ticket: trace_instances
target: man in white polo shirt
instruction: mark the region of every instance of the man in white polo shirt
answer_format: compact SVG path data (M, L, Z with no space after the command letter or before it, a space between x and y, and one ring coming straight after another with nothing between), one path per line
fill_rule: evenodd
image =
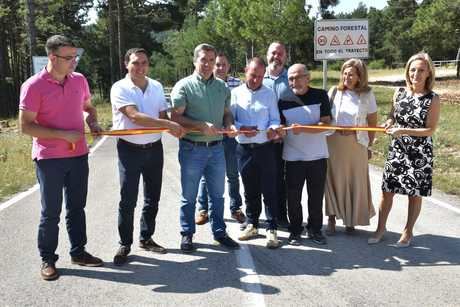
M127 262L133 240L133 228L134 210L137 202L140 177L142 175L143 181L144 203L140 223L139 248L159 253L166 253L166 249L154 242L151 238L155 229L155 219L157 214L162 182L163 156L163 150L161 140L161 134L146 134L119 137L117 143L119 173L121 189L121 199L119 203L118 227L120 238L120 246L113 260L115 265L122 265ZM111 98L113 117L113 130L151 127L165 127L169 129L169 133L179 138L185 134L184 128L178 124L169 120L166 112L168 107L166 101L162 85L158 82L147 77L149 68L149 59L146 50L139 48L132 48L125 54L125 63L128 73L125 78L114 83L111 89Z

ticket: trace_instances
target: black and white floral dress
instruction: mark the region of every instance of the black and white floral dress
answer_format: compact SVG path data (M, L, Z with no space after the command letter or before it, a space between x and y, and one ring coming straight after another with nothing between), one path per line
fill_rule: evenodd
M382 191L413 196L430 196L432 188L433 148L432 137L418 137L405 135L401 135L397 137L392 137L387 158L384 169L382 187ZM423 96L413 96L405 89L401 88L398 93L395 103L393 116L395 120L394 126L404 128L425 128L427 117L433 98L436 94L431 92Z

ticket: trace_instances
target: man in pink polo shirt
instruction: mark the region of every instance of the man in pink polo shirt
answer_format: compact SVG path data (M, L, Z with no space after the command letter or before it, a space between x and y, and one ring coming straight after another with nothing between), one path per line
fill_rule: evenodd
M59 276L55 266L58 256L55 252L58 244L59 222L62 204L63 188L66 205L66 224L71 246L70 252L72 264L88 266L101 266L103 263L101 259L94 257L84 250L87 242L86 233L85 210L88 180L88 149L84 135L84 119L92 132L102 131L97 121L97 111L91 104L89 87L86 78L81 74L74 72L77 64L77 49L70 39L61 35L54 35L48 39L45 46L48 57L48 64L42 71L25 81L21 88L19 122L21 131L33 137L32 157L36 166L36 172L41 194L41 217L38 232L38 248L42 259L41 276L44 280L53 280Z

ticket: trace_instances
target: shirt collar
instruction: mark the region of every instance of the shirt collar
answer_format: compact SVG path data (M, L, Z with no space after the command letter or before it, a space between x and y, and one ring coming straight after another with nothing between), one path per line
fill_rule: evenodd
M211 82L216 79L215 78L213 74L212 73L209 79L204 79L199 73L195 71L193 74L198 81L205 83Z
M135 88L139 88L139 87L135 85L129 75L130 74L126 74L125 78L125 82L127 82L128 86L133 89ZM149 89L149 80L146 76L147 84L147 86L145 92Z
M72 73L68 74L64 79L62 83L55 79L54 80L53 76L47 71L46 66L39 72L39 78L43 79L49 82L56 84L65 84L68 79L72 77Z
M279 78L286 77L287 79L287 69L285 68L283 68L282 72L277 76L273 76L269 74L268 70L267 68L264 76L264 78L268 78L272 80L277 80Z

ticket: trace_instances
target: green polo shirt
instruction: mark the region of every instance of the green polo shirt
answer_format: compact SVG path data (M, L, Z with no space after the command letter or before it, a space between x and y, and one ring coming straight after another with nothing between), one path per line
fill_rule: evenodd
M212 77L205 81L198 73L193 74L177 82L174 87L171 93L171 98L172 106L176 108L185 106L184 116L194 120L212 123L216 127L220 129L223 125L224 108L230 106L230 91L226 86L224 81ZM214 136L206 136L201 133L193 133L186 134L185 138L195 141L201 141L208 142L222 139L222 135Z

